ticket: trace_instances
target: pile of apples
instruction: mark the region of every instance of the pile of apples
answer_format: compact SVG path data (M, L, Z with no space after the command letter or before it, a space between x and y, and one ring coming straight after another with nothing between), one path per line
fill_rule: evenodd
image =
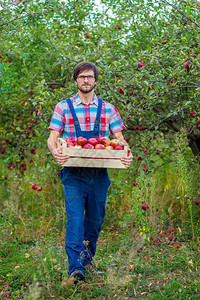
M101 137L94 137L87 140L86 138L79 136L76 141L73 137L69 138L66 139L68 149L69 148L74 148L93 149L100 149L105 150L103 149L116 150L124 150L124 146L123 143L116 139L114 139L110 140L109 138L105 137L99 138Z

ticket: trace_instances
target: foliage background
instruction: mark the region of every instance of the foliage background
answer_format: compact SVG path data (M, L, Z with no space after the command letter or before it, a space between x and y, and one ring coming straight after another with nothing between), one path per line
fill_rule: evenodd
M101 10L93 0L75 1L40 1L18 1L0 1L0 88L1 192L1 216L3 268L2 278L3 282L2 293L10 289L12 297L40 297L41 293L47 300L50 294L65 297L63 290L54 287L67 274L59 270L52 272L51 249L60 265L67 264L65 256L57 245L63 247L65 226L65 210L63 204L63 191L57 173L60 169L47 149L48 127L53 109L56 103L77 92L72 79L72 73L75 65L84 60L93 62L98 66L100 74L96 90L97 95L115 105L118 109L126 126L124 133L133 151L134 160L130 169L126 171L108 170L113 182L108 195L107 216L105 222L97 260L101 267L101 258L103 253L103 262L113 271L107 274L107 284L103 290L95 289L90 289L89 297L112 297L120 290L118 297L125 297L125 290L131 296L157 298L156 289L162 290L158 295L168 296L171 290L175 298L180 296L178 290L182 289L184 297L198 297L199 286L195 279L199 274L198 259L200 205L194 204L200 197L199 183L200 123L199 97L200 89L199 71L200 67L199 28L200 1L113 1L101 1ZM126 269L118 269L126 284L113 285L112 273L116 275L113 265L117 265L122 256ZM173 275L181 280L170 285L165 279L169 274L166 270L169 263L169 273L175 263L182 272ZM84 291L68 290L69 297L85 297ZM22 271L23 259L29 248L27 277L26 270ZM145 253L150 257L150 268L141 267ZM142 283L141 288L136 284L134 292L131 286L133 274L135 284L142 274ZM170 227L176 228L172 243L168 238ZM173 249L174 241L181 244L181 250L175 254ZM156 246L162 248L163 262L162 268ZM163 279L159 285L155 273L163 271ZM154 288L147 288L149 277L145 274L148 269ZM33 191L31 187L33 183L42 187L42 191ZM142 211L140 205L145 202L149 205L148 211ZM42 282L38 292L36 282ZM115 258L109 258L111 252L115 253ZM16 261L21 272L16 271ZM139 67L137 62L142 62L143 66ZM187 282L188 272L192 273ZM133 255L132 244L136 249ZM177 258L171 263L173 255ZM185 267L181 269L182 260ZM189 67L184 66L189 61ZM190 257L193 263L188 263Z

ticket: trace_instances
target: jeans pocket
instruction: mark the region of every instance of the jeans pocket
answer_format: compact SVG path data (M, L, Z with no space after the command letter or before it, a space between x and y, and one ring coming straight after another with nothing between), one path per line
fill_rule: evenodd
M68 167L64 167L60 172L60 177L63 184L64 186L66 184L69 178L69 176L71 169Z

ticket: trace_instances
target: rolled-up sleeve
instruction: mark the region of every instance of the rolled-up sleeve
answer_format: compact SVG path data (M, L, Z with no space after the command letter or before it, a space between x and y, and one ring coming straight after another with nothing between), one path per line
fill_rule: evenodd
M62 109L59 104L57 104L53 112L49 128L51 130L55 130L59 132L60 133L62 133L65 122L65 115Z
M124 129L125 129L125 127L118 111L113 105L112 108L112 109L110 117L110 122L109 126L111 134L121 131Z

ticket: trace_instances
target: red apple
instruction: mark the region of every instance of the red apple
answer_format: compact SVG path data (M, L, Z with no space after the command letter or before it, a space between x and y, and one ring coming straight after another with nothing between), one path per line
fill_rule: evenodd
M4 293L4 297L10 298L9 297L11 296L11 292L9 291L5 291Z
M138 62L137 66L140 68L141 68L145 65L141 62Z
M3 140L2 143L4 145L7 143L6 140Z
M28 167L24 166L22 168L25 172L27 168Z
M4 57L2 56L4 55L0 54L0 58Z
M106 137L102 137L100 143L101 141L101 144L105 146L105 147L110 145L110 139Z
M142 209L146 211L149 207L147 203L143 203L141 206Z
M138 184L139 183L135 181L134 183L133 181L133 186L137 186Z
M75 143L76 141L74 137L70 137L66 139L66 142L70 142Z
M32 189L35 190L37 189L37 185L36 184L32 184Z
M115 139L113 139L110 141L110 145L115 148L115 147L119 145L119 140Z
M119 91L121 93L119 94L124 94L124 91L121 87Z
M166 229L165 231L164 229L162 232L163 235L166 235L167 233Z
M38 191L42 191L42 186L38 186L37 189Z
M145 128L142 126L140 126L139 129L141 131L143 131Z
M189 115L191 116L189 117L194 117L196 113L195 111L191 111Z
M131 90L129 93L130 96L133 96L134 94L133 90L132 92Z
M198 200L195 200L195 204L198 205L200 205L200 199L196 199Z
M85 38L88 38L86 39L90 38L90 34L88 33L86 33L85 36Z
M113 149L118 150L124 150L124 145L118 144L120 145L118 145Z
M95 138L90 138L89 140L88 138L88 141L91 145L96 146L94 145L98 144L98 140Z
M161 238L159 237L157 237L154 242L156 243L160 243L161 242Z
M174 247L178 249L180 248L180 244L176 243L175 245L174 243Z
M168 232L172 233L176 231L175 230L173 227L169 227L168 230Z
M101 138L97 136L96 136L92 138L95 138L98 142L99 144L101 140Z
M150 150L147 148L145 150L144 148L144 153L146 153Z
M26 161L25 163L24 161L20 163L20 167L22 167L26 166Z
M139 161L143 159L142 158L141 156L137 156L137 158L135 158Z
M100 149L101 150L105 149L105 146L102 144L97 144L96 146L95 144L95 149Z
M193 57L196 58L198 56L195 54L193 54Z
M143 167L142 169L146 174L148 172L148 168L147 167Z
M161 243L160 242L160 241L157 237L153 242L155 244Z
M5 148L2 148L0 152L2 153L0 154L4 154L5 152Z
M169 237L168 235L168 240L171 241L175 238L173 237L175 236L171 235Z
M110 145L108 146L106 146L105 149L112 150L114 150L114 148Z
M117 29L120 30L122 29L122 26L118 26Z
M67 142L67 147L70 148L74 148L74 143L72 142Z
M31 154L36 154L36 150L37 149L33 148L30 150Z
M82 148L85 149L94 149L94 146L92 144L88 143L85 144L85 146L84 144Z
M185 68L188 70L192 67L192 63L189 61L188 61L184 63Z
M87 139L83 137L81 137L81 136L77 138L77 144L82 146L86 144L87 143Z
M147 256L144 256L144 260L147 261L151 259Z

